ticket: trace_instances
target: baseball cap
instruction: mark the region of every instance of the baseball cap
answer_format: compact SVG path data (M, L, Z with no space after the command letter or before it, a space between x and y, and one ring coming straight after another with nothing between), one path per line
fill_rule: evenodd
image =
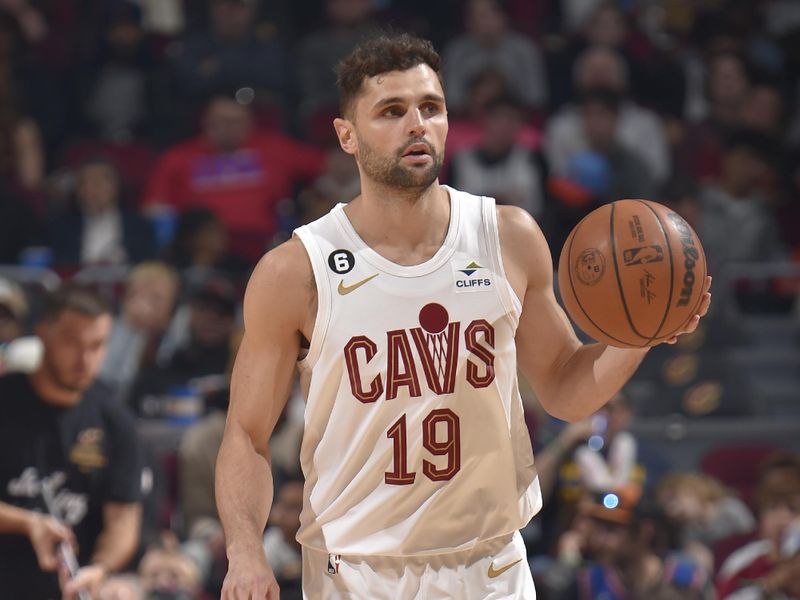
M6 308L16 320L21 320L25 319L28 313L28 304L23 291L16 283L4 278L0 278L0 305Z

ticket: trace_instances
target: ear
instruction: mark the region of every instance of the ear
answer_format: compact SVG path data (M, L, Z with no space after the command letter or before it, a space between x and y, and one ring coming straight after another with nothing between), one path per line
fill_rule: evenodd
M354 155L357 149L357 141L353 125L350 120L342 118L334 118L333 125L341 147L345 152L351 155Z

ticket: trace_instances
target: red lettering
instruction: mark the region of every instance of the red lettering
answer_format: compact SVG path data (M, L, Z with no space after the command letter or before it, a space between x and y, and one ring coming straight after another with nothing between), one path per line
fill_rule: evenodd
M494 364L494 354L489 350L494 348L494 329L485 319L472 321L465 331L465 344L468 351L483 362L485 366L484 374L480 374L478 366L471 360L467 359L466 379L474 388L483 388L491 384L495 377ZM478 336L481 332L486 346L479 343Z
M416 373L416 369L409 341L405 330L396 330L387 332L388 352L387 364L386 400L396 398L399 387L406 386L410 397L420 397L421 393L419 381ZM403 363L403 370L401 372L400 359Z
M383 386L380 375L376 375L371 382L368 390L364 390L362 386L361 376L357 353L358 349L363 349L365 354L366 363L370 362L377 352L377 347L375 343L366 336L354 336L347 344L344 349L344 354L353 396L363 403L371 403L376 401L383 391Z
M431 411L423 422L423 446L432 454L438 456L447 456L447 464L442 468L437 468L435 464L427 460L423 459L423 473L433 481L442 481L451 479L460 469L461 456L460 447L460 419L451 409L444 408ZM437 438L436 429L438 423L446 423L446 438L440 442Z

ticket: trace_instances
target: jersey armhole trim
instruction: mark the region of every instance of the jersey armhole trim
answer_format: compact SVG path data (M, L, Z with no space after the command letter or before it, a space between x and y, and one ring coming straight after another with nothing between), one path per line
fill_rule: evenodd
M521 316L522 303L511 286L505 271L500 243L495 201L491 198L482 197L483 209L483 221L487 240L489 244L489 250L495 271L503 278L503 285L498 286L498 293L506 311L514 317L516 326Z
M295 230L293 234L301 241L307 253L311 264L317 291L317 310L309 348L305 356L297 361L297 365L300 370L310 370L319 358L329 326L332 302L330 285L324 267L325 261L321 250L306 225Z

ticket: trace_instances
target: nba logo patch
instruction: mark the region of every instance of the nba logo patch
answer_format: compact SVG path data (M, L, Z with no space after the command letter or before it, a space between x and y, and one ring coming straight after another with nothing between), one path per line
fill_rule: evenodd
M341 555L335 554L329 554L328 559L328 563L327 570L329 574L333 575L338 574L341 560Z

